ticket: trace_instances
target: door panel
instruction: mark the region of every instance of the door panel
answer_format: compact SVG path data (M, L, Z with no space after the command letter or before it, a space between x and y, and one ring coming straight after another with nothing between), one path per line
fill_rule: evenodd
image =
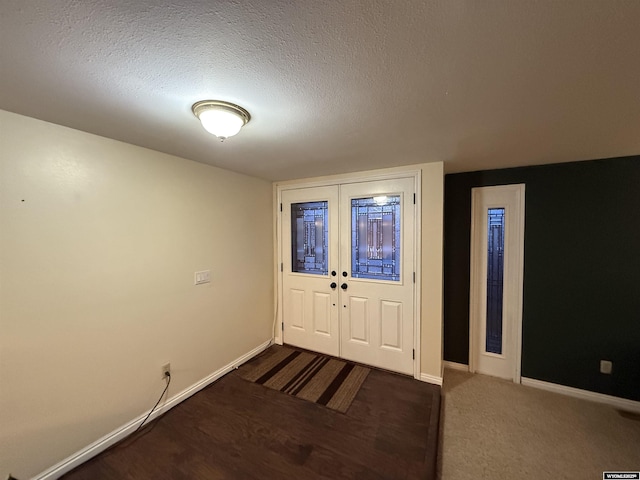
M331 186L283 191L282 197L283 301L283 327L284 339L288 344L339 357L339 335L337 305L338 297L337 289L332 289L330 285L335 279L330 273L338 268L338 186Z
M383 301L381 303L381 332L380 336L381 340L381 346L384 348L400 351L402 350L402 329L403 325L402 312L402 304L397 302Z
M470 366L473 371L519 382L520 372L524 236L524 184L474 188L472 194L471 276L470 283Z
M413 178L340 185L340 231L349 233L342 238L340 253L340 268L349 268L345 282L348 288L340 291L342 336L341 351L344 358L403 373L413 374L413 313L414 233Z
M305 311L304 306L304 301L305 291L291 288L289 292L289 299L290 305L288 319L290 320L292 328L300 329L304 330Z
M320 292L314 292L314 306L313 310L314 332L316 334L331 336L331 294Z
M350 315L344 320L349 322L349 330L350 334L347 340L350 341L360 343L368 346L370 342L369 341L368 304L368 299L352 296L348 298L349 304L348 308Z

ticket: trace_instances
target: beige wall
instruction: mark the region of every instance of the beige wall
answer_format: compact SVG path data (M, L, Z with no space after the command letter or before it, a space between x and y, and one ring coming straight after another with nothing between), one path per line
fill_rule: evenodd
M421 302L422 311L421 334L421 372L435 381L442 378L443 310L443 219L444 197L444 179L443 162L434 162L420 165L422 172L421 206L422 222L421 228L422 236L422 246L421 255L422 267Z
M272 246L272 189L268 182L6 112L0 113L0 479L11 473L22 480L37 474L150 409L162 391L161 366L170 361L173 370L169 398L270 338L273 307ZM211 268L212 284L194 287L194 271Z

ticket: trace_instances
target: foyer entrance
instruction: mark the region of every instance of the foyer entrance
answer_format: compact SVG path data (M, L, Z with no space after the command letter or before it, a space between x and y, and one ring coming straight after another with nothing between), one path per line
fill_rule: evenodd
M414 375L415 275L415 177L400 178L288 189L281 192L281 223L280 240L282 287L280 302L284 343L405 374Z

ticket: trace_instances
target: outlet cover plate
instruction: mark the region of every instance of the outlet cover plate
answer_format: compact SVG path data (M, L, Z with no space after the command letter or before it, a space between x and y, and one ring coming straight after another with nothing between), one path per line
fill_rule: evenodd
M166 378L165 373L166 372L168 371L171 375L171 367L170 363L169 363L162 365L162 377L160 378L164 379Z
M600 372L604 374L611 374L612 372L612 361L602 360L600 362Z

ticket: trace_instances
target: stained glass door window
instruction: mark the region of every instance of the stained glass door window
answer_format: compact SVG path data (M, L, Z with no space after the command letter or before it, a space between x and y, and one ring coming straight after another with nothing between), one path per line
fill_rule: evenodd
M486 343L485 347L487 352L498 354L502 353L503 306L504 250L505 208L489 208L487 216L487 278Z
M400 195L383 196L362 198L355 198L351 200L351 254L352 270L351 274L352 278L374 279L392 281L400 281L400 263L401 243L400 239L401 225L401 202Z
M328 201L317 201L319 202L291 203L292 267L292 272L322 275L328 275L328 252L329 238Z

